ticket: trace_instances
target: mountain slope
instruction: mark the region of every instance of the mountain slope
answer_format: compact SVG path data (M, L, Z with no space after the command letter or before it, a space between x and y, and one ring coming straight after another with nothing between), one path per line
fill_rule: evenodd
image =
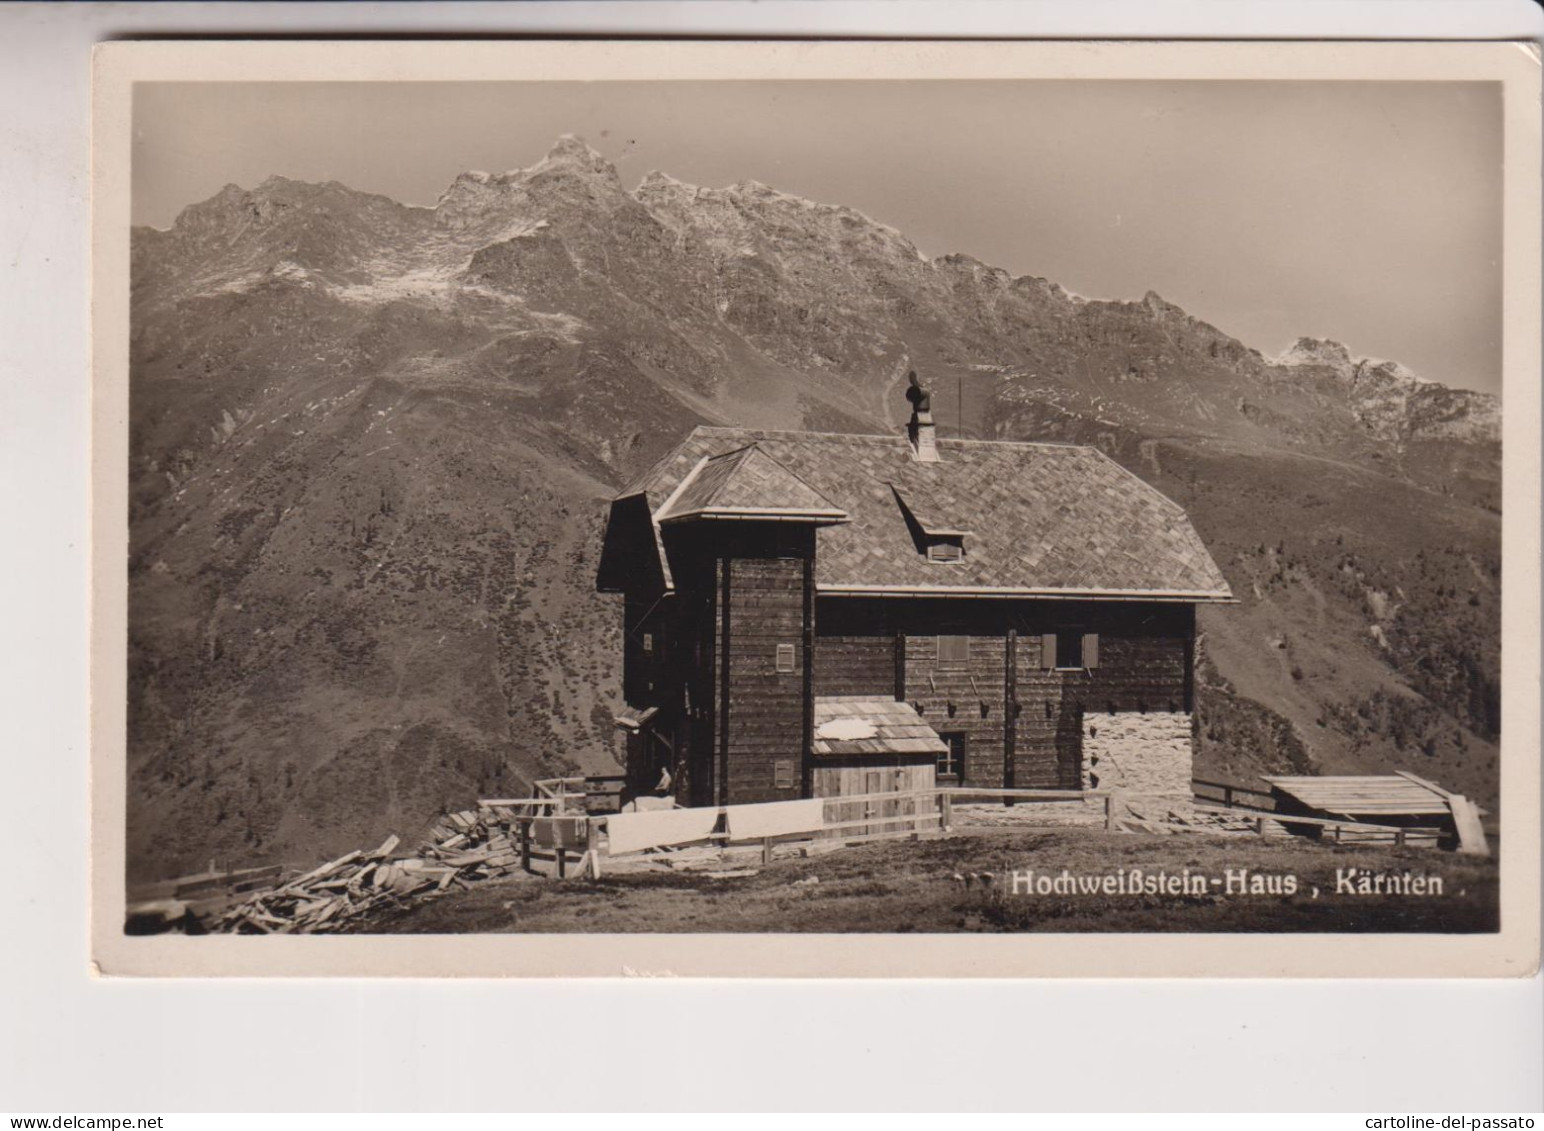
M1043 279L1014 277L964 256L925 257L903 235L848 208L812 203L754 183L704 190L654 173L629 192L604 158L568 137L531 169L459 176L433 208L413 208L344 187L270 179L249 192L233 186L185 211L170 230L134 232L131 353L130 857L140 875L163 874L218 856L297 860L419 825L441 809L568 767L608 765L620 654L617 611L591 588L604 500L698 422L870 432L898 426L907 367L928 377L943 424L970 434L1093 442L1189 507L1243 604L1207 613L1200 723L1205 767L1245 775L1265 766L1425 766L1436 779L1493 800L1499 549L1499 413L1494 399L1421 381L1395 364L1353 359L1342 346L1306 340L1272 361L1152 294L1140 302L1088 302Z

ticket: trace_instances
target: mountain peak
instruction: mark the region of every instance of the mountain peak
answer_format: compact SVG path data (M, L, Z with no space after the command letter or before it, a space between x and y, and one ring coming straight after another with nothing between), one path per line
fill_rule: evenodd
M1189 321L1193 321L1190 315L1181 307L1165 299L1154 290L1149 289L1144 295L1142 303L1151 313L1155 318L1172 317L1178 317Z
M617 174L614 165L604 156L575 134L564 134L559 136L543 158L531 171L560 167L574 168L615 178Z
M642 188L647 187L651 188L667 186L677 186L690 189L696 187L687 184L674 177L656 169L648 171L641 181L639 187Z
M593 158L602 156L582 138L572 133L563 133L557 138L549 149L548 156L563 154L575 154Z
M1301 337L1277 359L1278 364L1289 366L1299 366L1314 365L1327 367L1347 378L1354 374L1355 360L1346 346L1336 341L1309 337Z

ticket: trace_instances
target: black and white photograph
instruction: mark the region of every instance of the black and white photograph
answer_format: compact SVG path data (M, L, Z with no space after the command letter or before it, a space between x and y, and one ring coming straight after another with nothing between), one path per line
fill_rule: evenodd
M1538 97L1538 70L1509 44L1371 47L1330 57L1304 45L591 45L548 43L379 60L363 45L284 56L211 45L114 45L98 57L96 585L117 611L96 621L95 937L107 973L259 972L270 952L292 972L348 972L317 935L415 973L577 973L600 943L622 962L692 973L1039 973L1201 973L1524 974L1537 967L1538 771L1536 246L1516 265L1515 215L1537 213L1537 161L1515 163L1519 107Z

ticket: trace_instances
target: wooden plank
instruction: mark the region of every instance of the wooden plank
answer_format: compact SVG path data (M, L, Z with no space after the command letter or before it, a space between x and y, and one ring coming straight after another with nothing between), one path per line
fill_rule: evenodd
M938 787L939 793L948 793L957 798L978 797L990 799L1007 798L1048 801L1082 801L1090 797L1103 796L1103 792L1068 789L1007 789L960 787L947 787Z
M285 888L294 888L323 877L329 876L339 869L362 856L362 852L357 849L342 856L307 873L285 885Z
M1392 799L1425 798L1430 792L1414 783L1401 780L1396 781L1388 783L1364 784L1325 783L1310 785L1298 785L1290 787L1279 787L1304 796L1313 795L1355 796L1372 799L1385 798Z
M228 889L235 891L251 890L254 886L262 886L279 879L282 874L282 866L275 865L262 868L245 870L221 875L206 876L178 882L168 894L174 899L184 899L191 896Z
M1350 829L1372 831L1391 834L1404 831L1412 835L1424 833L1436 834L1439 830L1422 827L1405 827L1375 824L1351 820L1337 820L1285 814L1277 812L1266 813L1252 810L1226 809L1219 806L1206 806L1203 800L1202 806L1220 813L1239 814L1241 819L1254 821L1261 817L1280 824L1324 827L1331 828L1342 826Z
M848 820L825 825L815 833L827 833L857 828L869 828L881 826L919 824L930 825L938 823L941 814L935 813L924 813L895 816L868 815L856 820ZM902 833L911 830L903 828Z
M1339 789L1302 789L1290 791L1293 796L1305 799L1328 798L1340 800L1353 800L1365 803L1398 804L1420 804L1444 799L1411 783L1397 790Z
M1420 786L1431 791L1446 800L1450 800L1456 795L1432 782L1406 771L1396 770L1397 774Z
M480 806L491 809L502 808L512 808L532 806L539 807L550 807L560 804L563 799L551 796L542 797L484 800L479 802Z
M391 852L395 850L400 843L400 839L396 834L392 834L376 849L367 855L371 858L378 859L389 856Z
M1324 776L1308 775L1261 775L1262 780L1274 783L1303 783L1352 782L1367 784L1387 782L1392 775L1328 775Z
M1459 838L1459 853L1469 855L1490 856L1490 850L1477 809L1472 802L1462 795L1452 795L1449 800L1452 814Z
M1261 790L1233 783L1206 780L1192 778L1192 787L1198 786L1239 793L1247 793L1265 796L1273 796L1270 790Z
M903 839L932 839L941 834L936 830L925 830L918 832L909 831L904 830L834 838L826 841L827 845L837 840L841 845L850 845L880 840Z

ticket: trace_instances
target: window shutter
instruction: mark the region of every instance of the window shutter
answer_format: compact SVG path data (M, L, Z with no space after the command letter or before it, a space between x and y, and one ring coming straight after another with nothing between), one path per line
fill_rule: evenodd
M1053 632L1041 635L1041 668L1045 670L1051 670L1056 667L1057 637Z
M939 667L960 668L969 667L969 637L962 635L941 635L937 639L938 661Z
M1082 664L1085 669L1094 669L1098 667L1099 659L1099 638L1097 633L1085 633L1082 637Z

